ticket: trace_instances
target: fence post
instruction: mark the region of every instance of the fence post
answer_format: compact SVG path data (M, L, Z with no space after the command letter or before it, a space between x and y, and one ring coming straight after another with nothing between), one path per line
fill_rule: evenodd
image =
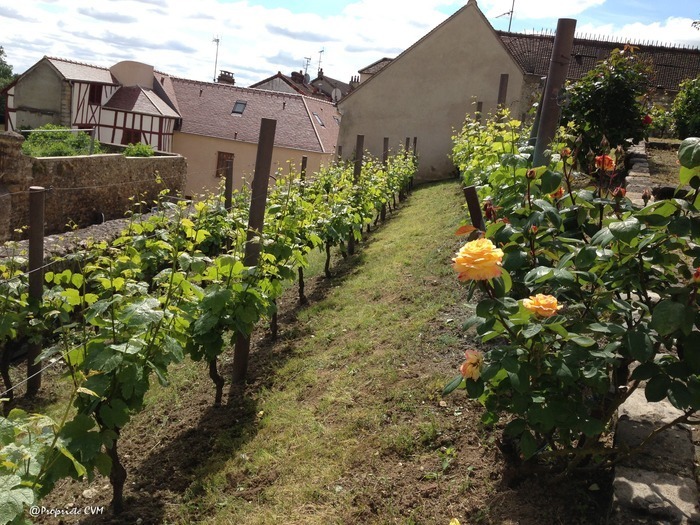
M533 167L541 166L545 164L544 150L548 147L555 135L558 123L560 111L558 97L566 79L572 50L576 25L576 20L561 18L558 23L554 41L547 79L542 101L542 107L533 158Z
M225 173L225 187L224 191L225 203L225 209L230 210L232 206L233 179L233 160L231 159L226 160Z
M390 140L389 137L384 137L383 142L383 148L382 159L384 170L387 171L388 166L389 148L389 144ZM380 219L383 223L386 219L387 203L383 203L381 207L380 214Z
M463 189L471 220L473 226L485 232L485 226L475 186L471 185Z
M276 127L277 120L262 118L261 123L252 189L247 236L244 258L244 266L249 267L258 265L261 246L259 241L253 242L255 238L261 235L263 228L269 180ZM232 382L239 384L244 383L246 379L250 347L250 335L238 332L234 352L233 375Z
M364 143L364 135L357 135L356 142L353 175L355 186L359 183L363 161ZM347 243L347 251L349 255L353 255L355 251L354 227L351 228Z
M501 74L499 84L499 88L497 102L497 106L505 106L507 99L507 90L509 78L509 74Z
M45 188L40 186L30 186L29 191L29 245L28 250L29 296L31 303L38 306L42 299L43 290L44 242ZM27 358L27 396L32 397L36 395L41 387L41 376L42 362L36 362L41 352L41 344L32 342L29 346Z
M307 156L303 156L302 155L300 176L301 180L305 180L306 176L307 165L308 161L308 157Z
M95 139L96 129L94 126L91 130L90 135L91 139L89 149L89 155L92 155L94 151L94 145Z

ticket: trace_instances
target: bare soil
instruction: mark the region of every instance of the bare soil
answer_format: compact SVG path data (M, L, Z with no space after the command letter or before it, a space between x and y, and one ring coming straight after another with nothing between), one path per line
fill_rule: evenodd
M655 142L654 145L647 144L647 157L649 168L651 178L655 186L664 187L677 187L679 183L679 171L680 167L677 156L678 144L674 143L665 143Z

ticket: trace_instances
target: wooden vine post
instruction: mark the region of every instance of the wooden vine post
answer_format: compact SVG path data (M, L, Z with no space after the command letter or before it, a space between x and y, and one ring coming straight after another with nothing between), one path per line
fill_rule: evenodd
M35 306L41 303L43 293L44 231L45 187L31 186L29 190L29 252L28 256L29 286L29 299ZM41 344L32 341L29 346L27 357L27 396L32 397L36 395L41 387L42 379L41 375L42 363L36 360L41 352Z
M225 201L225 209L230 210L232 206L233 180L233 159L226 160L225 173L225 187L224 191Z
M299 265L298 272L298 280L299 304L304 305L308 303L308 299L305 295L305 288L303 267ZM301 189L302 196L304 191L304 184L303 184L306 179L306 174L308 158L307 156L302 156L300 176L302 182Z
M364 141L364 135L357 135L355 153L353 177L355 187L359 184L363 161ZM349 255L353 255L355 251L354 227L351 227L347 243L347 251Z
M268 188L276 126L276 120L263 118L261 124L252 189L247 238L243 263L246 267L257 266L261 248L259 240L263 230ZM232 383L241 384L246 380L250 348L250 335L238 332L234 352L233 374Z

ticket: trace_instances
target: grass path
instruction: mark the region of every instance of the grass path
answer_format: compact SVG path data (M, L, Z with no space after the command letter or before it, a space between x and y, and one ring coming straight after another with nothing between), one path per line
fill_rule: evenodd
M454 182L419 187L399 213L363 243L349 274L321 300L299 313L297 324L286 336L285 346L292 349L257 399L258 418L256 432L214 475L205 479L206 488L195 496L205 500L204 507L223 509L210 519L212 523L349 523L363 511L363 498L372 496L366 475L381 462L397 465L425 452L437 459L433 444L439 432L433 416L441 387L454 371L441 368L446 352L457 357L460 351L446 344L441 355L435 354L429 333L442 308L457 301L461 294L448 263L459 241L453 234L462 215L459 186ZM384 502L376 519L399 519L403 514L401 501Z

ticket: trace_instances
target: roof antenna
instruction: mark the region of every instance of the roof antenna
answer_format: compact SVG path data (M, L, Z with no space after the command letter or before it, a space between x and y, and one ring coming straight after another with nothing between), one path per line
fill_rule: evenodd
M304 57L305 62L304 69L304 74L306 75L308 71L308 69L311 59L311 57Z
M504 16L509 15L509 21L508 32L511 32L512 19L513 19L514 6L515 0L512 0L511 10L495 17L495 18L499 18Z
M213 81L216 82L217 78L218 56L220 38L218 35L213 38L212 42L216 43L216 54L215 59L214 76Z
M318 70L319 72L321 69L322 54L325 52L325 48L322 48L319 52Z

